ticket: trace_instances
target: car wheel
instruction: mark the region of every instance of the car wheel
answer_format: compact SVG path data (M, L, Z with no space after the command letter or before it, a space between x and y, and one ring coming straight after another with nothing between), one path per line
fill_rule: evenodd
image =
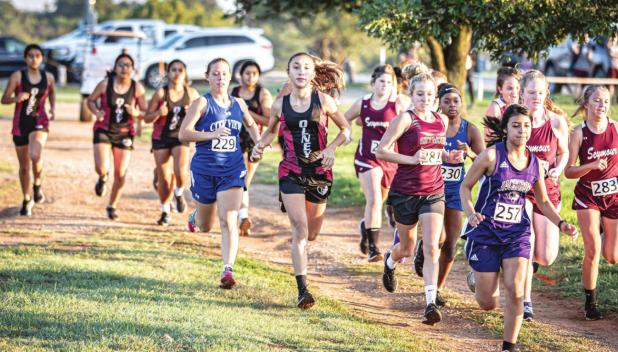
M548 62L545 67L545 73L544 73L546 77L553 77L557 75L557 72L552 62ZM551 83L550 82L549 87L550 94L556 94L561 92L562 86L563 85L555 83Z
M162 74L159 69L159 65L152 65L147 69L145 77L145 83L146 83L148 87L155 89L161 87L164 82L164 78Z
M80 106L80 113L79 120L82 122L88 122L93 121L94 116L93 115L89 108L88 109L87 100L88 96L86 95L82 95Z

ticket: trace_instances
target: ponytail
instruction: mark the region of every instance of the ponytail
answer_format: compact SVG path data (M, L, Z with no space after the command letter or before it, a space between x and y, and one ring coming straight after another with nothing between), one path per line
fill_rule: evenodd
M511 104L505 111L501 119L496 117L486 116L483 120L483 125L487 128L489 132L488 136L487 147L494 145L499 142L504 142L507 138L507 130L509 119L517 115L526 115L531 121L532 119L529 110L522 105L516 104Z

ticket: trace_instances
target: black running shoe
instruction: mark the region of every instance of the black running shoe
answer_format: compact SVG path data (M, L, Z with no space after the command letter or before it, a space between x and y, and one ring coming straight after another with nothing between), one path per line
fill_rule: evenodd
M315 301L312 295L309 291L305 289L306 290L300 291L298 296L297 307L301 309L308 309L312 307L314 305Z
M443 298L440 291L437 291L436 295L435 304L439 307L444 307L447 305L448 301Z
M162 212L161 215L160 219L157 222L158 225L166 226L170 224L171 218L170 214L166 212Z
M586 320L594 321L598 320L603 319L603 316L599 310L597 305L595 304L589 305L591 306L585 308L585 316Z
M395 228L396 224L396 223L394 215L394 209L392 205L387 205L385 208L385 209L387 220L388 225L392 228Z
M45 200L45 196L41 190L41 185L33 185L33 198L35 203L39 204L44 202Z
M183 194L179 195L181 196L174 196L176 201L176 210L179 212L177 213L182 213L185 211L187 204L187 203Z
M426 306L425 312L423 316L422 323L425 324L429 325L433 325L441 321L442 317L442 315L437 305L433 303L430 303L430 304Z
M108 218L113 221L117 220L118 219L118 215L116 213L116 209L110 206L107 206L106 209Z
M524 304L524 309L523 320L528 322L533 321L534 317L534 312L533 308L531 304L530 305Z
M370 244L368 250L368 261L371 262L378 262L383 260L383 256L378 248L375 244Z
M396 291L398 285L398 281L395 275L395 269L390 269L387 264L387 260L391 255L391 253L392 252L388 251L385 256L384 261L384 270L382 278L383 280L383 284L385 288L388 292L395 292L395 289Z
M539 269L540 265L536 262L533 262L533 274L536 274Z
M416 273L419 277L423 277L424 256L423 249L423 245L422 240L419 240L417 246L416 255L415 253L414 262L414 268Z
M364 254L368 254L368 238L366 233L365 220L363 219L362 218L359 224L360 240L359 244L360 248L360 251Z
M31 199L29 200L23 200L22 205L22 207L20 211L20 215L23 216L31 216L32 214L32 209L34 205L34 201Z
M104 195L106 192L107 187L106 184L107 180L101 177L100 176L95 186L95 191L96 195L100 197Z

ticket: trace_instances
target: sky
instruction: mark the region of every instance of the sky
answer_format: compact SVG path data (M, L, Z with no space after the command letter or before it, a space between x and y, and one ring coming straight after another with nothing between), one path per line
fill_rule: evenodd
M51 4L55 3L55 0L30 0L26 1L20 0L11 0L12 4L17 8L23 10L43 10L46 3L47 4ZM216 0L219 4L224 10L229 9L234 0ZM129 0L132 1L143 2L146 0ZM114 2L119 2L116 0L114 0Z

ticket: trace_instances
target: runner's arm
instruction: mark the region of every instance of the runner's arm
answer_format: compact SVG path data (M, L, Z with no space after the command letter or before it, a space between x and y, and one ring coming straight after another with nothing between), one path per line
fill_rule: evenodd
M186 116L181 125L179 132L179 140L184 143L206 141L218 138L222 136L227 136L231 133L230 129L226 127L222 127L214 131L210 132L199 131L195 130L195 126L207 107L207 101L204 97L200 97L191 103L187 112Z
M538 208L540 209L544 216L548 218L551 222L557 226L561 232L567 233L576 238L577 232L574 226L563 221L558 211L550 201L546 191L544 170L541 164L539 162L539 178L533 186L533 189Z
M243 123L254 143L258 142L260 138L259 130L257 124L249 110L244 100L242 99L233 97L238 103L243 113Z
M158 89L152 97L149 103L143 120L147 123L151 123L157 120L162 115L162 107L161 100L163 96L163 89Z
M349 122L353 122L352 121L360 116L361 107L362 103L362 99L357 99L353 104L345 113L344 115L345 119Z
M417 153L413 156L404 155L394 151L393 146L404 132L408 130L412 122L410 114L404 111L392 120L382 138L376 150L376 157L379 159L400 164L406 164L415 165L419 163L418 157L419 153Z
M569 157L568 128L565 119L557 115L555 117L557 126L556 131L558 145L557 146L556 166L552 169L548 171L548 176L559 180L560 174L562 174L569 161Z
M49 73L45 73L47 76L48 83L49 93L48 99L50 107L50 120L54 120L55 118L56 99L55 84L55 80L53 75Z
M320 92L319 97L322 102L326 114L330 117L340 130L338 134L335 138L326 148L332 148L333 153L336 148L342 145L347 144L351 141L351 134L349 122L345 119L344 115L340 112L337 104L334 99L329 95Z
M19 97L15 96L14 98L13 95L17 88L19 80L21 79L21 71L17 71L10 75L7 85L2 96L1 101L2 104L13 104L18 102Z
M602 159L598 159L597 161L577 166L576 163L578 156L579 149L581 145L582 139L582 131L581 126L576 126L571 133L569 144L569 157L566 169L564 171L565 177L571 179L576 179L581 177L585 175L594 169L598 168L598 165Z
M471 192L473 187L480 180L482 176L493 172L495 168L496 158L496 153L495 148L489 148L484 150L479 154L466 174L464 179L460 187L460 193L461 203L468 219L476 214L472 200ZM477 216L479 222L483 219Z
M97 101L100 97L107 87L107 79L104 79L97 85L92 93L88 96L87 103L88 107L93 114L97 116L97 119L101 120L104 116L104 112L99 109L97 105Z
M485 149L485 142L478 128L473 123L468 123L468 134L470 137L470 149L467 155L473 162L477 156Z
M249 111L249 112L257 124L264 126L268 125L270 115L271 107L273 103L272 96L267 88L262 88L260 92L260 98L259 96L260 104L262 108L262 115Z

